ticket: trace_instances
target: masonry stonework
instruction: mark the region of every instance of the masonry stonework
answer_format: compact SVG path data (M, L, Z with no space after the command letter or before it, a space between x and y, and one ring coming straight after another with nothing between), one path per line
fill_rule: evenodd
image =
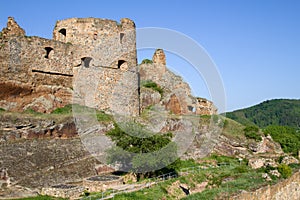
M7 27L3 29L0 35L0 107L12 111L22 111L28 109L46 113L71 103L79 104L114 113L125 115L136 116L150 104L161 104L164 108L175 114L215 114L216 110L211 102L205 99L193 97L189 85L178 76L166 68L166 57L162 49L156 49L152 59L152 63L137 65L135 23L127 18L120 19L120 23L111 20L94 18L74 18L57 21L53 33L53 39L47 39L34 36L25 36L25 31L17 24L13 18L8 17ZM164 90L164 94L149 94L152 92L142 88L141 83L149 80L155 82ZM152 96L156 99L146 99Z
M127 18L121 19L120 23L110 20L91 18L83 18L85 19L74 18L63 20L57 22L53 32L53 39L46 39L38 37L31 37L25 36L25 32L15 21L12 17L9 17L7 27L2 30L0 37L0 82L1 88L0 103L0 107L14 111L21 111L30 108L40 112L50 112L54 109L72 103L72 97L77 95L80 99L76 98L74 103L80 103L86 105L92 106L98 109L109 110L111 99L116 98L112 96L129 96L134 99L138 99L138 80L136 70L137 60L136 55L135 30L135 26L134 22ZM122 102L117 102L115 107L121 107L129 112L127 114L137 115L139 109L138 104L138 100L129 105ZM114 92L115 87L120 88L119 82L123 83L121 95ZM22 93L19 91L28 91Z

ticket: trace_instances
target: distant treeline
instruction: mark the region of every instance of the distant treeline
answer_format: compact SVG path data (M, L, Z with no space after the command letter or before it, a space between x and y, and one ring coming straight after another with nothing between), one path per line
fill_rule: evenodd
M255 125L261 128L264 128L270 125L290 126L296 129L300 129L300 100L278 99L273 100L269 100L248 108L243 109L227 113L226 112L226 117L230 118L242 124L247 125Z

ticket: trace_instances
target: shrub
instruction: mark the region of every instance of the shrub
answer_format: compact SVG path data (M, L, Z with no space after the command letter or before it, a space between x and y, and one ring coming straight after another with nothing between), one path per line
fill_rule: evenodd
M245 135L248 139L254 139L256 141L261 141L262 140L261 136L254 132L246 132Z
M145 59L140 63L143 64L152 64L153 62L153 61L149 59Z
M107 161L111 164L116 163L124 169L130 169L134 172L137 172L138 180L144 177L148 177L154 175L154 171L148 172L147 173L148 169L159 167L161 163L171 164L177 157L177 148L176 144L172 140L172 133L156 134L144 129L143 125L133 122L127 122L122 124L115 124L115 128L107 132L106 135L109 136L116 145L116 147L113 147L107 150Z
M150 80L149 80L147 81L146 81L143 83L142 84L143 87L150 88L160 93L161 97L163 94L163 90L160 86L156 85L158 84Z
M264 129L264 133L265 135L270 134L274 141L279 143L281 146L282 150L286 153L291 153L295 156L297 156L299 150L300 144L300 135L294 128L286 126L281 126L271 125L273 126L269 126Z
M6 110L4 108L0 108L0 112L2 112Z
M256 126L249 125L251 126L246 126L244 130L244 132L258 132L259 130L260 129Z
M250 139L254 139L256 141L261 141L262 139L260 135L258 134L259 128L255 126L249 125L251 126L246 126L244 129L244 133L246 137L246 138Z
M281 174L283 178L287 178L291 176L292 174L292 170L288 165L284 164L280 164L278 167L278 170Z

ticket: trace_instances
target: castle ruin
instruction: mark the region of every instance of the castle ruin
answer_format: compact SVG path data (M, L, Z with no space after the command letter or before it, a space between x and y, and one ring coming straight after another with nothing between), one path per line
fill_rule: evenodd
M163 104L166 110L170 110L176 114L194 113L199 114L212 114L217 112L214 106L207 100L192 97L188 84L167 69L165 57L163 50L157 50L154 55L152 64L143 64L137 67L136 40L136 33L134 21L126 18L121 19L120 23L111 20L94 18L73 18L57 21L53 33L53 39L47 39L34 36L26 36L24 30L17 24L13 18L9 16L6 28L0 32L0 88L1 92L0 99L0 107L12 111L22 111L29 109L41 112L50 112L56 108L75 103L89 106L100 110L118 112L134 116L138 115L142 109L152 104ZM165 89L164 97L152 97L159 94L151 94L140 86L141 80L152 80Z

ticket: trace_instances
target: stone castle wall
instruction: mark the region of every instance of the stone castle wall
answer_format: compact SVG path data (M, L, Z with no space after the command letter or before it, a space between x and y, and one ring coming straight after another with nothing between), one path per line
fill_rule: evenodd
M82 49L84 51L79 51L76 59L80 62L80 58L88 57L92 58L90 63L92 66L118 68L122 65L121 61L125 61L130 68L136 67L137 63L136 57L135 26L134 22L126 18L121 19L120 24L115 21L103 19L91 18L77 19L79 18L73 18L69 19L63 20L57 22L53 32L53 39L59 41L66 43L70 43L74 45L79 45L78 49Z
M74 18L58 21L53 31L53 39L46 39L38 37L31 37L25 36L25 32L13 19L9 17L7 25L1 32L0 45L0 107L15 111L20 111L30 108L40 112L50 112L56 108L72 103L77 103L124 115L138 115L140 111L148 106L149 102L157 102L163 105L165 109L175 114L215 114L216 110L210 101L192 96L190 87L183 79L167 69L165 53L162 49L156 50L152 59L152 64L143 64L137 67L136 44L136 35L134 22L126 18L121 19L119 23L111 20L92 18ZM146 99L150 94L141 94L144 90L140 90L140 83L149 80L156 82L165 92L159 101L156 93L154 101Z
M25 31L15 22L13 18L8 19L7 27L2 30L0 41L0 81L2 92L0 96L0 107L10 110L21 111L27 108L32 108L41 112L49 112L57 107L63 106L72 102L72 97L75 93L82 98L79 102L85 105L92 106L104 110L109 109L109 102L113 97L115 88L119 88L120 81L123 85L121 94L127 96L129 93L132 98L138 99L138 91L134 89L132 94L132 83L137 84L137 73L135 72L137 60L136 56L135 27L134 23L128 19L122 19L120 25L115 21L91 18L81 19L75 18L58 21L53 32L53 40L36 37L31 37L25 36ZM137 101L130 105L125 106L129 114L137 114L139 109ZM25 87L29 91L21 96L17 91L23 91ZM6 90L17 92L10 95L4 95ZM130 80L120 80L128 78L125 73L131 73ZM130 84L127 86L123 84Z
M247 200L251 199L256 200L298 200L300 196L300 172L298 172L294 174L289 178L283 181L271 186L269 185L265 187L259 189L253 192L244 192L236 196L231 198L233 200Z

